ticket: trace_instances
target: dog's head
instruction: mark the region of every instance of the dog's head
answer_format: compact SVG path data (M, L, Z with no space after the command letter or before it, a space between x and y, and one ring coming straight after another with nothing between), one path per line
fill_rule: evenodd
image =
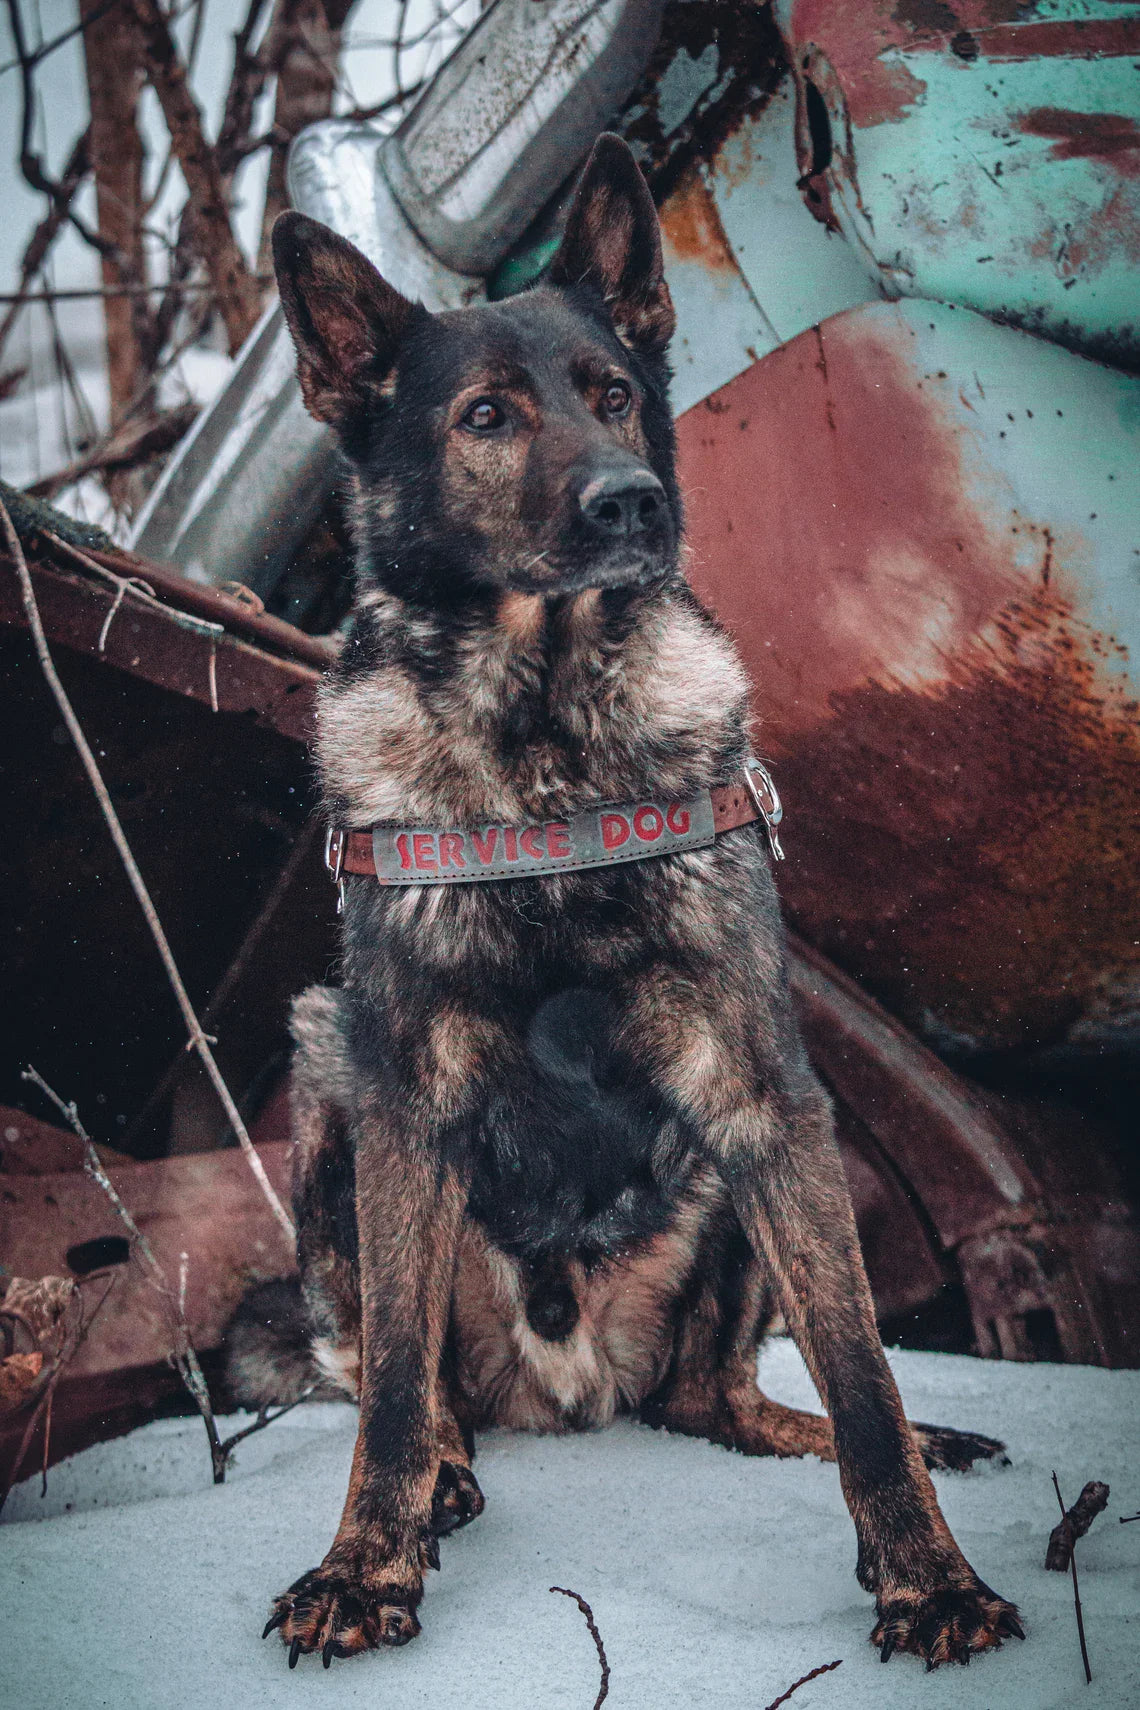
M274 255L283 308L296 346L302 392L310 413L335 427L357 481L356 519L361 577L410 598L436 606L476 588L561 596L589 588L648 587L676 571L680 529L665 351L674 326L655 209L637 164L620 138L602 136L582 175L560 248L542 285L506 301L432 315L395 292L361 253L327 228L297 213L282 214L274 229Z

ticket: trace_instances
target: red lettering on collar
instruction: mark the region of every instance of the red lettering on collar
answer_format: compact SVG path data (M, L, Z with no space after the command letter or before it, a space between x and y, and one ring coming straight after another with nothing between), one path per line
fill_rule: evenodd
M601 832L603 847L607 850L615 849L625 844L630 839L631 831L629 822L623 815L616 813L603 813L600 817Z
M429 832L413 833L412 844L414 863L416 870L436 869L437 865L434 834Z
M453 832L441 834L439 841L439 856L441 868L450 865L461 867L467 865L463 844L463 836L458 833Z
M407 833L401 832L396 838L396 846L401 870L410 871L412 866Z
M687 834L691 826L691 814L678 803L675 802L669 805L666 814L666 822L670 831L679 836Z
M520 839L521 848L525 854L535 859L543 859L545 852L542 840L542 830L539 826L527 827L522 833Z
M638 838L644 842L655 842L662 834L664 829L664 819L659 809L653 804L639 806L633 817L633 828Z
M514 861L518 859L518 841L516 831L509 827L504 827L505 856L507 860Z
M491 825L483 834L473 830L471 836L478 860L484 865L489 865L493 861L497 844L499 828Z
M565 822L548 823L545 828L547 854L552 859L560 859L568 857L571 853L569 826Z

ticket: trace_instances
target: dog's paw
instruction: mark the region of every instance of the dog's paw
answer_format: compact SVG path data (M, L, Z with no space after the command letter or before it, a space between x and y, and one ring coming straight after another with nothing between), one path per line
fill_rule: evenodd
M999 1647L1006 1637L1025 1638L1016 1607L998 1596L977 1579L971 1587L947 1587L926 1596L897 1597L879 1605L879 1620L871 1635L871 1642L879 1648L881 1660L886 1663L895 1651L908 1651L924 1659L928 1672L946 1661L967 1665L974 1654Z
M326 1670L335 1657L345 1657L382 1646L404 1646L421 1631L415 1611L422 1593L419 1587L364 1583L361 1575L345 1574L323 1567L308 1571L275 1601L273 1611L263 1631L263 1639L277 1628L288 1651L289 1668L294 1668L300 1655L320 1651Z
M481 1514L485 1506L485 1498L473 1474L467 1467L444 1460L440 1464L432 1502L431 1527L436 1537L441 1538L468 1524Z
M962 1471L968 1470L976 1461L995 1460L1000 1464L1008 1464L1004 1443L977 1433L932 1425L913 1423L912 1428L927 1469Z

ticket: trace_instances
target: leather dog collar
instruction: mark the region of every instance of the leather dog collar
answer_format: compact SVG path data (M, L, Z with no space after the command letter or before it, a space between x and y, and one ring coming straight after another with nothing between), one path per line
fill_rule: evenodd
M520 825L488 824L473 830L384 824L363 831L331 828L326 839L325 860L332 881L340 885L345 875L370 876L387 886L438 885L551 875L708 847L717 835L759 819L764 821L774 858L784 859L777 831L783 815L780 798L765 766L750 759L733 782L701 791L686 800L646 800L586 809L566 819Z

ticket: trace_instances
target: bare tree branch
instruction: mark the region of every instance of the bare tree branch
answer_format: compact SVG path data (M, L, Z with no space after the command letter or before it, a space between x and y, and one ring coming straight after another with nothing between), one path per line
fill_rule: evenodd
M249 0L242 26L234 34L234 60L216 144L219 165L224 178L229 179L248 151L254 107L264 88L271 69L263 53L252 51L251 45L269 0Z
M40 271L60 230L67 223L71 202L90 170L89 128L76 141L68 158L48 212L35 228L26 246L21 260L19 289L8 299L10 306L0 326L0 354L21 309L29 299L29 286Z
M50 499L57 493L90 474L122 472L136 467L168 451L183 438L198 416L198 405L187 403L148 416L140 421L128 421L96 443L88 452L52 475L39 480L24 489L33 497Z
M270 236L275 219L289 205L285 177L288 146L302 128L330 115L337 82L342 30L355 0L278 0L260 56L277 78L274 124L258 261L259 272L270 270Z
M27 54L28 61L32 67L37 66L87 28L97 19L102 17L117 5L121 4L123 0L101 0L100 4L87 16ZM17 57L0 66L0 76L21 66L21 59Z
M95 16L95 0L80 0L90 113L90 156L95 180L99 234L115 248L101 255L102 283L109 292L121 284L146 284L146 254L143 234L145 149L137 120L137 105L144 85L145 69L138 27L125 5ZM148 384L153 333L150 308L144 292L105 297L103 311L112 428Z
M48 175L42 158L32 145L35 114L35 57L28 48L18 0L8 0L9 18L21 76L21 93L22 99L19 158L21 173L29 187L48 197L53 208L64 207L64 216L88 245L102 255L115 253L114 246L106 241L77 214L68 197L64 202L62 185ZM124 257L119 264L126 265Z
M218 310L225 325L230 353L234 355L259 317L260 297L257 282L247 264L233 232L218 155L206 140L200 111L188 85L185 68L167 20L155 0L129 0L141 31L148 75L160 103L170 133L172 145L187 184L193 211L194 243L214 288Z

